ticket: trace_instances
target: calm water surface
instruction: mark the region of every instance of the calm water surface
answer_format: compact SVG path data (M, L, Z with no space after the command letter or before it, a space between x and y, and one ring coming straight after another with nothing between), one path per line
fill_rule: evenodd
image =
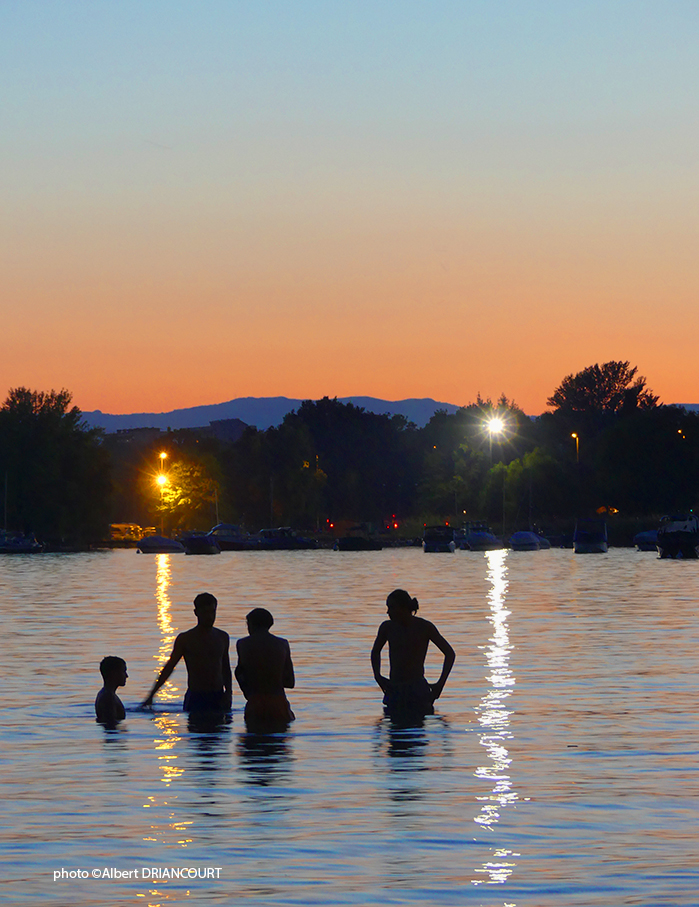
M697 656L699 645L699 562L667 562L626 549L579 557L568 551L423 554L418 548L365 553L313 552L227 552L217 557L143 556L130 551L3 557L0 562L4 710L1 747L0 902L9 904L120 905L232 904L243 905L483 905L489 907L652 905L696 906L699 902L699 816ZM179 708L187 679L180 665L153 713L136 712L178 632L194 624L191 601L202 590L219 597L219 625L234 638L244 634L244 613L258 605L273 610L276 632L290 639L299 685L289 696L298 719L288 734L259 739L245 734L239 695L231 725L208 732L189 727ZM394 729L382 715L380 692L370 673L369 652L389 590L403 586L420 599L422 616L434 621L457 650L457 663L435 714L417 729ZM119 654L128 662L127 721L109 733L94 723L93 700L99 686L98 662L106 654ZM143 869L218 869L218 879L142 879ZM92 869L139 870L139 878L91 878ZM60 870L87 872L88 879L53 879ZM428 657L428 677L437 678L441 661Z

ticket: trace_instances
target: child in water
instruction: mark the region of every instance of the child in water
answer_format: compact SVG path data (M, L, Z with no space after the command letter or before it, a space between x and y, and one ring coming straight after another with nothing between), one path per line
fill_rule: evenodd
M99 667L103 680L103 687L97 695L95 702L96 721L108 727L114 727L121 720L125 719L125 708L116 693L117 688L125 685L128 676L126 662L122 658L115 656L108 656L102 659Z
M398 589L390 593L386 603L389 620L383 622L379 628L371 653L371 662L375 679L384 693L384 704L388 713L433 714L433 704L442 692L455 660L454 650L431 622L416 616L419 605L417 599L410 596L405 590ZM430 641L445 655L440 679L434 684L429 684L424 675L424 663ZM381 651L388 642L390 670L388 679L381 674Z

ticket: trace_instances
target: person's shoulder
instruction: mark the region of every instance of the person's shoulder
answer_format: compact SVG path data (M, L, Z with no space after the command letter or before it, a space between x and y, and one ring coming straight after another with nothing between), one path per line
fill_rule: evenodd
M415 620L420 628L428 632L436 631L435 625L430 621L421 617L415 616L414 620Z
M214 634L225 641L229 641L230 638L227 632L217 627L213 627Z

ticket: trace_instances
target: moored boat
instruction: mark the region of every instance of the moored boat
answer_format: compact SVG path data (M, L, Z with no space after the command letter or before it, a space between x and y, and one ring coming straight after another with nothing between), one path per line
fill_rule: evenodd
M608 549L607 530L606 521L599 519L582 519L577 521L573 538L574 553L607 553Z
M453 529L447 526L438 525L426 527L423 534L423 540L422 545L424 553L441 553L454 552L456 547Z
M653 551L657 552L658 533L657 529L638 532L634 537L633 541L636 546L638 551L646 552Z
M276 527L278 528L262 529L258 534L258 545L261 550L306 550L318 548L318 543L316 539L299 536L296 533L291 527Z
M466 522L459 534L459 548L462 550L481 551L497 550L503 547L501 540L493 533L485 522L482 521Z
M184 547L186 555L209 555L221 553L221 549L216 537L208 533L196 532L181 537L180 540Z
M696 559L699 555L699 519L692 513L678 513L663 517L657 532L657 548L661 559Z
M509 542L511 549L515 551L538 551L542 547L540 538L534 532L528 531L517 531L511 536Z
M137 547L138 552L146 554L155 553L183 553L185 549L181 542L176 540L157 535L151 535L143 538L138 542Z
M37 541L33 533L28 534L0 531L0 554L26 554L41 553L43 550L43 545Z
M375 551L382 550L383 546L380 540L375 536L370 533L365 525L357 525L349 528L345 535L337 538L334 545L334 550L343 551Z
M219 547L221 551L231 551L254 550L258 549L259 545L258 539L243 531L239 525L224 523L219 523L211 529L207 536L214 540Z

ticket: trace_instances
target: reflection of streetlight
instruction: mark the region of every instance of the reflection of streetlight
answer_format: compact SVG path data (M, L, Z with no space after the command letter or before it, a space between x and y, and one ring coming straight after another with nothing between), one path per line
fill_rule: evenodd
M578 434L574 432L571 435L572 438L575 439L576 451L576 463L579 463L579 438Z
M161 536L164 535L164 507L163 502L164 488L168 481L167 476L161 473L156 478L156 483L160 486L161 508ZM161 458L167 456L164 454L160 454Z

